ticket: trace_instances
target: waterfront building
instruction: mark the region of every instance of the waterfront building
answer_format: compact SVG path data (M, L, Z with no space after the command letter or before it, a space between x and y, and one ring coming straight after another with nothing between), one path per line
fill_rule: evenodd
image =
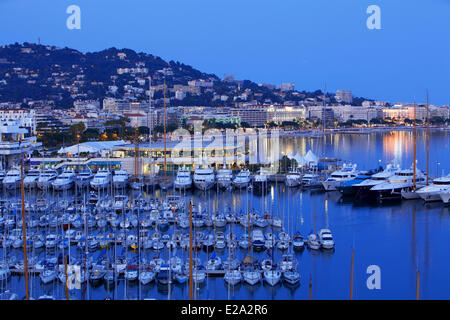
M35 150L40 148L42 144L37 142L36 136L30 135L28 129L21 127L19 120L14 121L10 120L0 122L0 151L1 163L3 168L9 168L19 164L21 156L21 154L31 154Z
M10 121L10 120L14 121L18 121L20 126L29 130L32 135L36 135L36 114L35 110L31 109L15 108L2 108L0 111L0 122Z
M268 121L268 112L266 109L260 108L256 108L252 108L232 109L231 112L231 116L235 116L240 118L241 123L246 122L244 123L248 123L250 126L257 127L264 126Z
M298 119L306 119L306 109L302 107L284 106L271 106L267 109L268 115L268 121L272 121L276 123L280 124L285 121L294 121Z

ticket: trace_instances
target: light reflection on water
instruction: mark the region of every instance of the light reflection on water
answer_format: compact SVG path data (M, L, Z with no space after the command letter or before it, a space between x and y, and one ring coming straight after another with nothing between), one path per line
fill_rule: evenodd
M421 299L450 299L449 251L450 241L450 221L449 208L439 203L425 204L421 201L408 201L380 206L341 202L337 193L302 191L274 185L266 196L259 196L243 191L226 191L218 193L214 190L204 193L197 191L193 192L195 203L201 204L201 208L212 212L229 207L236 212L247 212L249 207L258 211L280 216L284 221L285 229L290 232L300 231L304 236L314 229L329 227L333 233L337 244L333 253L304 251L294 255L299 261L298 269L302 277L300 287L291 289L282 284L273 288L263 283L252 287L244 284L229 288L221 278L211 278L196 291L199 299L308 299L309 293L308 283L312 278L312 299L348 299L350 292L350 277L351 249L355 249L353 299L416 299L416 270L420 270L421 277L420 294ZM412 162L412 132L403 131L362 135L339 135L308 139L304 137L283 138L282 149L295 154L298 150L302 155L311 148L320 156L337 157L357 163L360 169L369 169L378 166L378 158L384 163L395 160L402 166L410 166ZM124 285L123 279L116 287L109 290L109 296L118 299L154 298L168 299L167 288L160 288L154 283L141 287L136 284ZM449 171L448 132L434 132L431 139L430 164L440 162L439 170ZM64 288L57 282L44 287L37 276L30 279L34 298L46 292L64 300ZM378 265L381 269L381 290L370 290L365 286L368 275L365 271L369 265ZM418 131L417 145L419 165L425 172L426 158L425 131ZM104 299L107 294L105 285L94 288L90 287L84 293L85 299ZM187 299L188 285L175 285L171 288L170 299ZM6 287L23 295L24 277L13 277ZM72 290L70 299L83 299L83 291ZM248 253L238 248L235 254L242 259ZM185 259L189 255L179 248L176 254ZM256 253L255 257L260 259L267 258L267 253ZM234 226L232 231L238 233L243 232L241 226ZM210 253L201 251L200 256L205 261ZM158 253L150 249L146 254L150 258ZM433 176L438 169L431 164L430 172ZM280 259L281 253L276 249L274 260ZM218 255L225 259L228 255L226 251ZM186 199L191 199L191 193L186 193ZM162 253L160 257L167 258L167 253ZM6 197L18 197L17 193ZM155 194L160 197L160 191Z

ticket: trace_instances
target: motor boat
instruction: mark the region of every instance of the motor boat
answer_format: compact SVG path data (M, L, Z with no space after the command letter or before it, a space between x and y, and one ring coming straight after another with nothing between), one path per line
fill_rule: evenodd
M322 186L319 175L311 172L308 172L304 174L301 179L301 187L310 189L321 188Z
M223 168L224 169L219 169L217 172L217 183L219 188L226 189L230 187L232 183L233 177L232 171L231 169Z
M287 284L291 286L295 286L299 284L300 282L300 275L296 268L293 268L289 270L284 272L283 275L283 279L285 284Z
M191 173L189 169L185 168L179 168L177 174L176 178L174 182L174 188L178 190L187 190L191 188L192 186L192 182Z
M76 178L75 174L73 170L65 170L52 182L52 186L55 191L61 191L68 190L73 187Z
M214 171L211 167L201 168L200 167L195 169L194 174L194 179L193 179L195 187L199 189L204 191L209 189L213 187L215 182L215 176Z
M32 169L28 171L26 176L23 180L24 187L29 189L31 188L35 188L37 184L37 181L40 175L40 170L38 169Z
M4 179L3 180L3 185L4 189L9 190L16 189L20 187L21 175L21 171L18 169L12 169L8 171Z
M253 185L254 191L267 192L268 192L269 177L271 173L268 169L263 168L262 167L254 177L253 181Z
M50 188L52 184L53 181L57 178L59 174L58 173L55 169L53 169L47 168L49 169L45 169L41 172L39 177L37 181L37 187L42 190L46 190Z
M126 188L129 182L129 175L127 171L123 170L115 170L112 178L114 187L117 189L122 189Z
M340 185L335 188L345 197L350 197L355 196L356 192L354 191L356 191L353 187L353 185L358 184L366 180L371 178L372 175L368 173L361 173L353 179L344 182Z
M93 189L98 190L107 188L111 181L111 172L107 169L100 169L95 175L91 182L90 180L90 185Z
M399 171L400 171L400 167L391 164L387 164L386 169L373 175L368 179L363 180L358 183L352 185L352 187L356 196L362 198L366 197L370 195L370 189L375 186L381 184L385 182Z
M267 270L265 271L264 272L264 281L270 285L270 286L274 286L278 284L280 281L282 275L280 270Z
M246 270L248 271L244 271L243 276L244 281L249 284L251 285L255 285L260 282L261 278L261 272L258 270Z
M240 271L238 270L227 270L224 276L224 281L231 285L236 285L242 281L242 275Z
M408 192L411 192L414 187L414 172L412 168L411 169L399 170L385 182L376 185L370 189L370 192L374 193L375 197L380 201L386 200L399 199ZM416 181L416 188L420 187L424 185L425 176L421 170L417 169L416 172L415 183Z
M416 191L417 194L424 200L428 202L431 201L440 201L441 199L440 194L450 190L450 174L448 175L443 177L437 178L433 180L432 184L429 185L421 188Z
M75 183L78 188L85 188L89 186L90 182L93 178L94 176L91 169L87 166L84 169L80 170L76 176L76 178Z
M324 186L325 191L333 191L337 190L337 187L341 185L343 182L351 180L355 178L359 173L356 169L356 164L344 164L343 168L340 169L332 173L329 178L322 182L323 188Z
M265 239L262 231L258 229L254 229L252 233L252 246L253 246L255 250L263 250L264 248L265 243Z
M234 187L239 189L246 188L249 184L251 180L251 175L249 170L247 169L243 169L238 173L232 182L232 183Z
M313 233L312 233L308 235L307 244L308 242L308 247L313 250L319 250L321 246L319 239L317 235Z
M298 187L300 184L301 179L301 175L298 169L297 170L293 170L288 173L286 177L286 186L291 187Z
M335 244L331 231L328 229L321 229L319 232L318 236L320 244L323 249L331 250L334 249Z

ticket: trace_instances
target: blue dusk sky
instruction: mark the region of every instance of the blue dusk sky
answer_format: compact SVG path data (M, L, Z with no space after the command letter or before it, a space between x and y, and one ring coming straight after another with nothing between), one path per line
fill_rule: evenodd
M109 47L128 48L157 55L166 60L174 60L188 64L202 71L218 75L233 74L236 79L247 79L260 83L294 82L298 90L312 90L323 89L325 81L330 92L340 89L352 90L354 95L394 102L413 101L422 102L426 100L426 88L430 93L430 102L436 104L450 104L449 82L450 74L450 0L278 0L128 0L0 0L0 44L35 42L40 38L42 44L74 48L84 52L101 50ZM81 30L68 30L66 8L73 3L81 8ZM381 30L369 30L366 26L368 5L378 5L381 9Z

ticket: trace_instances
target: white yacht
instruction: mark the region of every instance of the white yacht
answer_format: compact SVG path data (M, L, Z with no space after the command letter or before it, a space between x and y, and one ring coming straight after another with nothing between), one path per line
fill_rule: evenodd
M399 171L400 171L400 166L394 166L391 164L386 165L386 169L373 175L370 179L363 180L363 181L352 186L355 190L355 194L360 197L368 196L371 188L375 186L385 182Z
M87 166L85 166L87 167L79 171L77 176L76 177L76 184L78 188L83 188L88 187L90 182L93 178L94 176L91 169Z
M268 191L269 178L270 174L271 174L269 170L264 168L260 168L258 172L255 176L253 180L253 186L255 190L260 191Z
M52 182L58 177L58 173L55 169L51 169L47 168L49 169L44 169L41 173L37 181L37 187L42 190L50 188Z
M12 169L8 171L3 181L3 187L7 190L12 189L16 189L20 187L21 173L21 171L17 169Z
M304 188L321 188L322 186L321 182L320 181L320 176L317 174L312 172L308 172L304 174L301 179L301 186Z
M327 249L329 250L334 249L335 244L331 231L328 229L321 229L318 234L320 245L321 243L322 248Z
M67 190L73 187L76 178L75 174L73 170L65 170L52 182L52 186L55 191L62 191Z
M374 193L377 199L381 201L385 199L400 199L402 196L402 192L409 191L413 187L414 183L414 173L412 167L411 169L401 170L398 171L385 182L376 185L370 189L370 192ZM417 169L416 172L416 188L423 186L425 180L425 176L421 170Z
M111 172L107 169L100 169L95 175L90 184L91 187L96 190L107 188L108 185L111 181Z
M232 183L233 183L233 186L239 189L244 188L248 186L251 180L251 175L249 170L247 169L243 169L237 174Z
M356 169L356 164L352 165L353 164L344 164L343 168L332 173L331 176L321 183L326 191L333 191L337 190L337 187L341 185L344 182L354 179L359 173Z
M441 199L440 194L450 190L450 174L448 175L443 177L437 178L433 180L432 184L429 185L421 188L416 191L416 192L423 200L428 201L440 201Z
M219 169L217 172L217 183L219 188L223 188L225 189L231 186L233 177L232 171L231 169L223 168L224 169Z
M128 196L124 195L116 195L114 198L114 202L112 208L115 214L116 213L123 213L129 206L128 201L129 203L129 199Z
M32 188L36 187L38 178L39 178L40 174L40 170L38 169L30 169L27 173L27 174L23 181L25 189L26 188Z
M298 169L297 170L293 170L288 173L286 177L286 186L291 187L298 187L300 184L301 179L301 175Z
M201 168L200 167L195 169L194 174L194 179L193 179L195 187L201 190L207 190L213 187L215 182L215 176L214 171L211 167Z
M112 178L114 187L118 189L126 188L129 182L129 175L127 171L123 170L115 170Z
M174 188L180 190L186 190L191 188L192 186L192 182L191 173L189 169L180 167L178 170L176 178L174 182Z

